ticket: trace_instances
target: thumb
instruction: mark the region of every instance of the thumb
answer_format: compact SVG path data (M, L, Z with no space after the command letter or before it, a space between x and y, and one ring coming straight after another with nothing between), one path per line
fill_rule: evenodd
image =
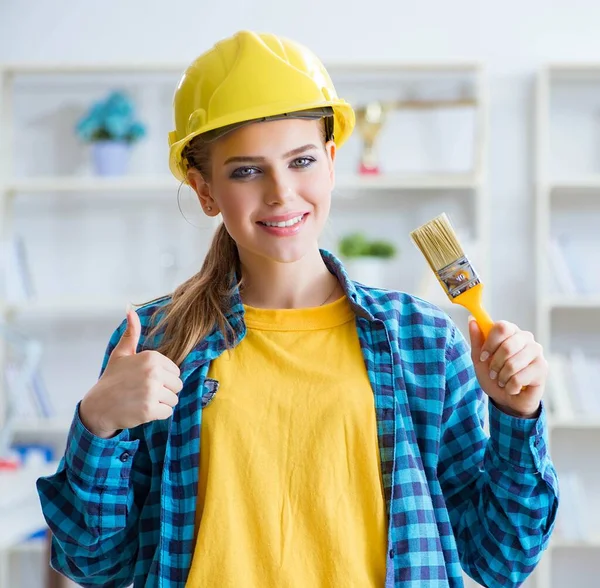
M479 359L481 352L482 348L485 341L485 337L478 324L474 318L471 316L469 317L468 326L471 345L471 356L475 364Z
M113 351L110 357L123 357L135 355L141 334L141 323L138 314L130 306L127 311L127 327Z

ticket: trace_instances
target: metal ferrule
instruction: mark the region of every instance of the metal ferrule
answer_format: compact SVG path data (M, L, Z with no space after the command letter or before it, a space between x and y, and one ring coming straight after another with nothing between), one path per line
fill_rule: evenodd
M479 284L480 280L472 265L466 257L461 257L451 264L441 269L438 273L438 277L442 285L450 298L455 298L466 291Z

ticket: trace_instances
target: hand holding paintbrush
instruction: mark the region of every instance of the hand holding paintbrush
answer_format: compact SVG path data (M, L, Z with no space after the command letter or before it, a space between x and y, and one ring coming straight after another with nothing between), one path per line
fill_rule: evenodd
M475 318L469 320L469 333L471 341L471 353L477 377L483 391L504 411L515 416L530 418L537 416L546 381L548 369L541 345L535 341L532 334L521 330L514 324L504 321L494 322L483 307L482 296L483 284L463 251L447 216L443 214L410 233L411 237L423 254L451 302L467 308Z

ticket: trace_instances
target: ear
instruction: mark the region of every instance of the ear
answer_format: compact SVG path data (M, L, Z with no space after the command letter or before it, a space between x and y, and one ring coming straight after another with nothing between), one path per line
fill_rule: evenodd
M334 141L332 140L326 143L325 147L328 158L329 172L330 173L331 189L333 190L335 186L335 160L337 152L337 147Z
M207 216L213 217L219 214L220 210L211 194L210 186L199 171L195 169L190 169L187 173L187 179L188 183L196 193L200 202L202 209Z

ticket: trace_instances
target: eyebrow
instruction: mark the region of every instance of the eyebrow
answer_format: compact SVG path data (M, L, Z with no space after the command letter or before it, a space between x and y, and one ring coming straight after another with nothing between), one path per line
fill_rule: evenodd
M267 159L265 157L257 156L235 156L229 158L225 161L225 165L231 163L256 162L263 162ZM318 148L313 144L307 144L287 152L282 155L282 160L305 152L311 150L315 150Z

